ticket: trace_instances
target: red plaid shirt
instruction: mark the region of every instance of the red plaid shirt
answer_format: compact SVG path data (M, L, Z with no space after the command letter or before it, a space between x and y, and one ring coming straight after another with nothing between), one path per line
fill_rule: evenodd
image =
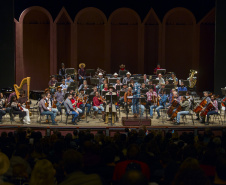
M152 100L152 96L158 97L157 96L157 94L154 90L152 93L149 91L146 93L147 97L147 101L151 101Z

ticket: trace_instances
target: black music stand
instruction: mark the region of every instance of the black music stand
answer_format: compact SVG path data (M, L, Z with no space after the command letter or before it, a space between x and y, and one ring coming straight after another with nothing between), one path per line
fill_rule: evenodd
M187 91L179 91L179 96L186 96Z
M86 69L86 73L88 77L89 75L91 79L91 76L95 74L95 69Z
M126 92L127 91L125 91L120 91L120 98L122 95L123 97Z
M105 98L106 93L110 92L108 91L101 91L101 96L104 96Z
M112 121L112 115L113 117L112 111L112 107L113 101L116 102L117 102L117 95L116 94L112 95L114 94L110 94L105 96L107 97L105 98L107 103L107 101L110 101L111 107L111 126L113 126Z
M127 70L121 71L120 69L119 74L119 76L126 76Z
M159 80L155 79L153 79L152 82L153 84L158 85L159 84Z
M85 94L89 95L92 91L92 89L87 89Z
M167 88L172 89L176 88L175 87L175 85L173 84L168 84L164 86Z
M158 75L160 72L163 76L166 72L166 69L157 69L156 73L158 77Z
M115 84L117 79L118 78L109 78L108 81L109 84Z
M141 94L145 94L150 90L147 89L141 89Z
M99 78L91 78L90 81L92 85L98 85L99 83Z
M222 95L226 96L226 88L221 88Z
M66 74L69 75L74 75L75 73L75 68L66 68L65 71Z
M120 91L123 85L116 85L116 91Z
M189 80L183 80L184 85L187 87L191 86L190 85Z
M170 94L171 92L171 88L165 88L165 90L166 94Z
M138 81L138 83L142 84L143 82L144 84L144 78L139 78Z
M56 82L55 87L57 87L61 85L63 83L61 82Z
M173 84L174 80L168 80L169 84Z

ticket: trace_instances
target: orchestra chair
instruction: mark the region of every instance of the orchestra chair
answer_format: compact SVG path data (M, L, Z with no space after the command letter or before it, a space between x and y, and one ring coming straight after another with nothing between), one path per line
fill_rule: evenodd
M44 117L48 115L43 115L41 113L41 109L42 108L38 107L39 113L39 120L37 120L38 124L39 122L41 126L42 121L42 117ZM48 121L49 124L49 126L51 121L49 119L49 115L48 117L48 119L49 123Z
M214 124L215 121L219 121L219 124L222 123L223 126L223 121L221 116L221 113L219 113L219 109L218 109L218 113L217 114L210 115L210 120L212 120L212 124ZM211 122L211 121L210 121Z
M194 115L192 111L192 113L190 112L189 114L181 116L182 119L181 119L185 126L185 123L187 123L187 116L191 116L190 117L192 120L193 126L194 124L194 116L193 118Z
M68 121L68 117L71 116L71 121L72 123L73 114L68 114L65 106L64 108L66 116L66 120L65 124L67 125ZM77 118L76 121L77 123Z

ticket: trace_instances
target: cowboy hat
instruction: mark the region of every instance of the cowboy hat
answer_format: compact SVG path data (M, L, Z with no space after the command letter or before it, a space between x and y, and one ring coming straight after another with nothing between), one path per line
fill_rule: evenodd
M80 63L79 66L80 69L82 65L85 69L86 64L85 66L85 63Z
M61 88L62 90L62 87L60 86L58 86L57 89Z
M104 74L101 73L98 74L99 76Z
M125 68L125 66L126 65L122 64L118 67L123 68Z
M114 73L113 76L117 75L118 77L118 74L116 73Z
M129 72L127 72L126 75L131 75L131 73Z

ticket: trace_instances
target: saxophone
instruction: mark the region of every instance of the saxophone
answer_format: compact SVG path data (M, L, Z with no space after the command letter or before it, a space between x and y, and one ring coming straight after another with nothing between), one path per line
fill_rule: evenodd
M189 82L189 87L192 88L194 88L195 84L196 86L197 78L196 79L195 74L199 73L195 70L191 69L190 71L189 78L188 79L190 83Z

